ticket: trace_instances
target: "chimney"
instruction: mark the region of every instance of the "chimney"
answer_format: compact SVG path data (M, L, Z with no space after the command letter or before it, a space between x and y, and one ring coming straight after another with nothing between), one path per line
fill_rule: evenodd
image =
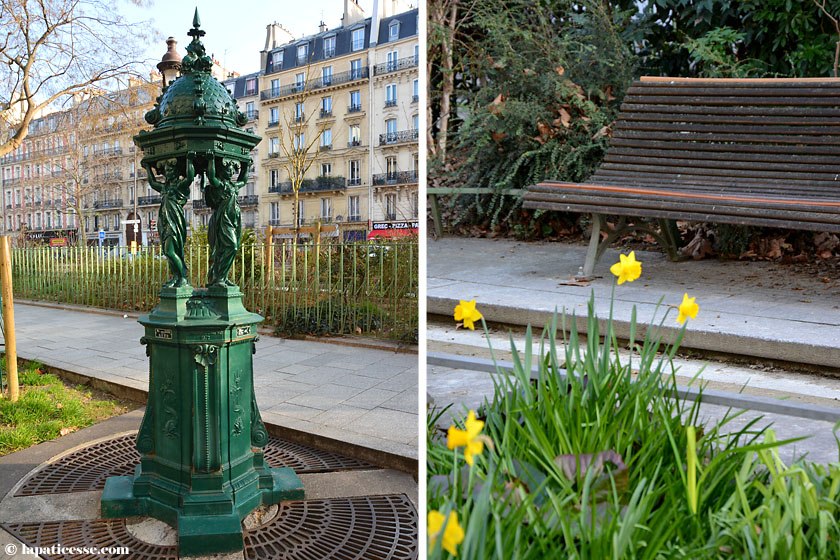
M342 18L342 26L347 27L365 18L364 9L358 4L358 0L344 0L344 15Z
M268 52L277 47L283 44L294 40L294 36L281 25L275 22L266 26L266 39L264 48L260 54L260 68L264 69L266 66Z
M324 21L322 20L319 25L319 32L322 33L326 31L327 31L327 27Z

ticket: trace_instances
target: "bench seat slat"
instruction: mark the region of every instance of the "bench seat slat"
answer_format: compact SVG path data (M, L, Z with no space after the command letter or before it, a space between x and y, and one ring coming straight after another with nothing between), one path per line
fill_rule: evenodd
M734 183L725 179L697 181L682 181L668 180L667 176L661 179L646 177L628 177L600 174L591 176L589 183L608 185L672 190L676 192L701 193L713 194L718 193L735 193L750 196L765 196L769 198L785 197L797 199L837 200L835 187L814 186L807 184L799 184L792 188L789 182L774 184L738 182Z
M613 136L610 147L619 146L630 148L650 148L675 151L692 150L698 150L716 152L755 153L779 154L783 156L789 154L824 154L835 155L840 153L837 148L829 145L821 146L809 145L755 144L729 143L708 143L681 141L648 140L631 138L624 138Z
M789 86L735 87L728 85L724 87L719 86L692 86L676 87L664 84L659 85L649 84L631 86L628 90L628 95L683 97L694 97L698 98L709 97L757 98L774 97L794 97L805 100L829 97L837 98L840 94L840 84L832 83L819 86L813 84L806 86Z
M810 231L840 233L840 225L829 224L821 222L798 222L770 217L760 218L707 213L686 212L673 209L669 210L653 210L642 208L624 208L620 213L625 216L645 218L656 218L689 221L712 222L764 227L776 227L786 229L800 229ZM582 213L595 213L599 214L610 213L600 205L578 205L553 202L544 202L532 203L527 200L523 203L524 208L543 209Z
M727 162L751 164L764 167L771 163L770 168L777 166L788 168L800 169L820 168L824 170L828 167L840 169L840 153L835 155L823 154L789 154L780 159L779 154L759 152L714 151L690 150L687 145L685 150L662 149L630 148L619 146L612 146L605 157L605 161L620 161L616 158L622 158L626 157L639 159L650 158L649 161L653 161L657 158L666 158L678 160L707 161Z
M840 135L840 126L800 126L792 127L780 125L774 125L758 122L754 124L732 124L728 122L722 122L709 124L703 123L635 121L636 122L618 121L612 130L643 130L689 132L709 132L731 134L780 134L834 136Z
M734 96L717 97L709 96L680 96L658 95L634 95L628 92L624 100L628 103L683 104L705 104L719 106L790 106L799 107L822 106L837 106L837 96L813 98L788 97Z
M628 171L633 172L643 172L659 174L668 174L714 176L767 179L779 178L789 180L812 181L824 181L835 182L840 189L840 176L837 172L815 173L804 173L791 171L763 170L754 166L748 169L739 169L734 166L728 169L724 167L681 166L673 164L656 164L620 163L604 162L600 168L604 171L608 170L618 172Z
M835 116L797 116L750 114L715 114L679 113L655 112L633 112L622 114L622 121L615 123L622 128L631 128L646 123L662 122L669 123L716 123L757 125L761 126L768 125L782 125L799 128L823 126L836 126L840 120L840 112Z
M805 136L792 134L788 135L770 135L738 133L719 133L711 132L707 133L693 132L662 132L642 130L619 130L614 131L613 138L620 138L654 140L662 140L704 142L754 143L809 145L830 145L835 146L840 145L840 136Z
M643 179L651 179L659 184L669 182L673 185L711 184L726 185L737 192L741 185L750 185L753 189L762 185L787 187L791 192L812 189L836 193L838 186L835 181L827 181L815 180L805 181L799 180L772 178L738 177L736 181L733 177L719 176L697 173L683 173L678 177L673 177L666 174L656 174L644 171L621 170L621 171L602 168L599 172L591 177L589 182L603 181L608 177L610 182L618 182L625 179L630 180L634 178Z

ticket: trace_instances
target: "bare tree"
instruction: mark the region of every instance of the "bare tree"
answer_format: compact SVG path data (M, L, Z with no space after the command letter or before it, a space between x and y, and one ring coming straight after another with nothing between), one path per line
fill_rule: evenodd
M285 135L281 134L279 143L284 157L282 165L287 172L293 193L293 212L294 244L296 244L300 225L299 206L299 196L301 187L308 171L321 157L320 140L326 129L326 125L318 123L312 128L310 123L320 107L313 103L313 90L321 84L323 78L312 78L310 73L312 69L311 61L307 64L304 82L298 86L293 99L293 109L286 112L283 116L286 126ZM310 127L314 133L310 134Z
M826 0L819 1L817 0L813 0L815 4L820 10L832 23L838 36L838 40L835 46L835 54L833 66L833 74L835 78L838 77L838 66L840 63L840 21L829 13L826 7Z
M145 32L150 26L129 23L115 11L115 3L104 0L0 0L0 118L11 131L0 143L0 156L17 149L27 135L29 124L42 110L55 103L97 85L108 86L112 80L139 69L141 48L149 39ZM132 4L142 5L145 0L129 0Z

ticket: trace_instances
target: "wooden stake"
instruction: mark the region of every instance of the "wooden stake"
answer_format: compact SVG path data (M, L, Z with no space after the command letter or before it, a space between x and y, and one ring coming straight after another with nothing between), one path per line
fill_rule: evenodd
M0 289L2 293L2 301L6 354L6 364L8 377L9 397L12 402L17 402L19 393L14 316L11 261L10 240L9 236L1 236L0 241Z

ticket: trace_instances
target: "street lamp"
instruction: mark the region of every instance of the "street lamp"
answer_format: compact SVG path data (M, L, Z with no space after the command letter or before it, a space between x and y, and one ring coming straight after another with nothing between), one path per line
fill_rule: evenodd
M169 37L166 42L168 47L166 52L157 66L163 77L162 86L164 90L174 82L178 77L181 70L181 58L178 54L175 47L177 42L173 37Z
M211 76L212 62L200 40L202 35L197 9L189 35L193 38L180 65L183 75L167 84L152 110L144 118L155 130L138 132L133 141L144 153L140 163L146 170L150 186L162 193L157 225L172 277L161 289L159 305L138 320L146 330L142 342L150 359L148 404L135 443L142 458L133 475L108 478L101 499L102 518L151 516L177 527L180 556L194 556L243 550L242 520L259 506L304 498L303 484L291 468L267 468L262 449L269 439L257 406L254 389L252 355L256 348L256 330L263 317L244 309L241 292L228 276L241 242L241 221L237 190L246 184L251 152L261 138L238 128L248 121L226 88ZM208 206L213 209L207 289L190 287L184 252L186 237L184 206L195 178L200 176ZM174 39L167 54L174 51Z

